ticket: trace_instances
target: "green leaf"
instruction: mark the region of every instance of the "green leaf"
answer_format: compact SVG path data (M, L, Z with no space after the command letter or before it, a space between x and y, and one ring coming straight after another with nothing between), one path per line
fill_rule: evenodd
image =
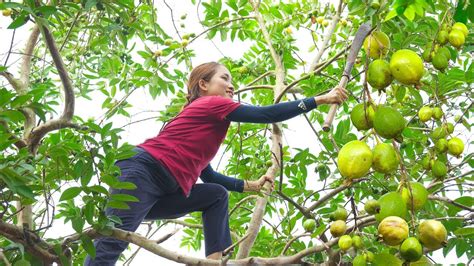
M27 23L29 19L29 15L25 13L22 12L8 27L8 29L15 29L20 27Z
M21 106L23 105L32 98L32 95L28 95L30 94L26 95L20 95L16 97L11 101L10 105L12 108L16 108Z
M93 221L94 215L94 207L95 209L93 202L87 202L87 203L83 208L83 213L86 220L89 224L93 224L94 220Z
M405 10L403 14L404 14L404 16L408 18L412 22L415 17L415 11L416 11L413 5L409 5Z
M10 101L14 96L14 94L10 92L6 89L5 88L1 88L0 91L0 107L5 105L10 102ZM0 71L1 73L1 69Z
M93 7L96 6L97 2L97 0L87 0L86 4L85 5L85 10L89 10Z
M107 195L108 193L107 189L102 186L98 185L93 185L95 186L90 186L83 189L85 190L89 190L100 194L104 194Z
M121 160L130 158L136 154L137 154L137 152L132 150L128 150L124 151L119 152L121 153L116 154L115 159L117 160Z
M67 189L66 189L62 194L59 200L60 201L62 201L72 199L79 195L82 190L82 188L78 187L71 187Z
M12 187L12 190L20 195L21 195L28 198L33 199L35 198L35 194L33 192L31 188L25 185L20 185Z
M468 196L462 196L464 197L460 197L455 200L455 202L462 204L466 206L471 207L474 205L474 197Z
M474 22L474 2L471 0L469 3L468 8L467 6L466 11L471 22Z
M153 74L152 72L145 70L138 70L134 73L134 77L139 77L148 78L152 76Z
M135 184L130 182L117 182L113 184L113 188L118 189L120 189L133 190L137 188Z
M378 266L402 266L402 261L395 256L391 254L385 253L380 253L374 255L373 265Z
M95 246L94 246L92 241L91 238L86 235L83 235L81 236L82 246L84 249L89 255L92 259L95 259L96 255L96 251Z
M129 209L131 208L127 204L122 201L119 201L111 200L107 202L107 207L108 207L116 209Z
M465 79L466 83L474 83L474 63L471 63L471 64L465 74Z
M36 11L42 13L45 18L47 18L51 15L57 12L57 9L53 6L42 6L38 8L37 7Z
M28 13L32 13L32 9L27 6L23 5L19 3L13 2L7 2L5 3L1 3L0 5L0 9L12 8L13 9L19 9L27 11Z
M465 1L463 0L459 0L454 16L455 17L453 17L456 22L461 22L466 24L467 22L467 18L468 12L467 14L467 9L464 9L465 3ZM472 1L470 1L471 6L472 5Z
M19 122L25 120L25 117L23 113L19 111L13 110L9 110L1 112L0 113L0 118L2 118L7 121L15 122Z
M392 9L387 15L384 20L385 21L387 21L397 16L398 16L397 10L396 9Z
M75 231L79 233L82 233L85 222L86 221L82 218L84 217L75 217L71 220L72 222L72 226Z
M455 235L459 237L462 236L466 236L474 234L474 227L467 227L463 228L460 228L455 231L454 232Z
M127 194L112 194L111 197L112 200L120 201L133 202L139 202L139 199L134 196Z
M403 98L405 97L406 93L406 88L404 87L398 87L396 91L396 92L395 96L398 102L403 102Z

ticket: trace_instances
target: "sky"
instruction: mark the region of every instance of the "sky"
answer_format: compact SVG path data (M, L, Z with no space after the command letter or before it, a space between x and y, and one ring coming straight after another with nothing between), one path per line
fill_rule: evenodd
M193 66L210 61L216 61L222 58L221 50L227 57L238 58L250 47L250 42L224 42L216 41L214 46L207 40L201 38L190 44L189 48L194 49L197 56L193 59ZM126 124L156 115L147 111L158 111L163 109L168 100L165 96L153 100L146 90L138 90L128 100L134 107L131 112L133 116L129 119L121 116L113 118L114 126L122 126ZM284 144L294 148L309 148L314 152L320 152L320 146L302 115L288 121L288 128L284 132ZM142 143L145 139L155 136L161 127L161 123L153 119L126 126L122 136L122 140L134 145ZM180 1L166 1L173 9L175 20L179 20L180 15L187 14L186 27L183 33L190 32L200 33L203 29L198 22L196 14L196 8L187 1L185 5ZM75 114L83 118L94 117L105 112L97 102L79 99L76 104L77 108ZM180 265L155 255L143 249L130 265L148 265L152 260L155 265ZM0 20L0 35L4 41L0 42L0 58L2 65L5 59L5 54L8 50L10 43L12 31L6 29L11 20L2 16ZM162 244L166 248L191 256L204 258L204 251L194 251L179 247L182 234L180 230L177 234ZM156 6L158 10L158 23L168 32L175 32L171 20L171 14L162 1L156 1ZM48 231L48 237L58 237L73 232L72 227L62 225L58 220L53 230ZM25 40L28 36L28 27L22 27L17 31L13 49L23 49ZM309 58L309 63L317 52L307 53L308 43L300 32L294 31L295 38L300 41L301 52ZM454 262L458 259L452 251L445 260L442 255L441 250L435 252L433 258L438 262ZM173 231L181 226L169 225L160 230L154 237L156 239L165 234ZM133 253L137 247L131 244L131 248L125 252L126 257ZM142 226L136 231L144 235L147 231L147 226ZM222 153L222 148L212 163L215 167ZM320 185L315 180L308 185L315 190ZM17 56L11 55L9 62L13 62ZM308 143L307 139L316 140ZM468 260L464 255L462 261ZM315 128L321 128L317 124ZM201 14L201 18L205 17Z

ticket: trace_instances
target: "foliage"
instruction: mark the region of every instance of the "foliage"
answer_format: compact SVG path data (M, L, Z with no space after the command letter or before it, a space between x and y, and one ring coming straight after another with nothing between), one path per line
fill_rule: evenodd
M423 219L441 219L448 232L448 244L441 250L444 257L453 250L458 258L473 258L472 206L473 166L472 142L474 63L470 55L474 49L474 3L460 0L456 6L450 1L416 0L377 1L358 0L341 3L341 20L337 5L308 0L287 2L261 1L258 9L271 39L266 39L258 22L251 1L229 0L191 1L194 6L199 6L204 32L188 32L185 16L180 18L181 28L167 32L157 19L170 10L153 8L152 1L106 0L54 1L47 5L28 0L21 3L9 2L0 4L0 10L12 9L11 19L3 20L10 31L28 28L35 22L50 29L73 86L75 99L90 100L103 109L104 114L90 118L74 116L71 121L81 127L66 127L46 134L36 150L18 146L18 140L27 139L27 110L33 111L39 125L61 115L64 100L56 66L42 35L33 50L27 90L16 90L13 82L5 78L0 85L0 173L2 224L17 224L18 208L14 201L35 207L31 228L40 237L60 218L81 236L74 242L64 244L64 238L43 240L56 248L53 253L59 256L64 264L68 263L62 249L69 247L73 264L81 263L86 254L95 255L90 236L83 233L89 226L109 236L117 217L105 217L105 207L127 208L136 198L122 194L110 196L108 188L134 189L134 184L118 181L119 169L114 163L133 155L132 146L122 139L123 131L112 122L115 117L133 118L134 106L128 100L133 93L145 92L163 107L156 118L157 123L168 121L178 113L185 102L186 80L196 56L194 43L201 40L231 43L220 60L232 73L236 88L244 88L263 75L253 86L275 85L277 65L271 53L270 44L283 63L286 86L297 80L296 94L285 93L283 101L322 94L337 85L346 62L345 53L316 73L308 69L312 59L321 49L325 49L321 62L329 60L348 47L359 26L370 18L371 25L389 36L392 44L388 56L400 49L411 49L421 56L427 43L433 43L443 24L452 25L456 20L465 23L470 31L462 48L448 47L453 59L445 72L440 72L427 62L421 84L409 86L394 82L384 91L370 90L364 72L371 60L361 50L347 87L352 96L340 107L331 132L323 132L321 128L330 106L322 106L307 114L308 123L314 127L314 132L306 124L294 129L283 123L283 135L290 140L294 131L307 130L309 143L319 142L319 150L283 145L282 168L277 175L275 189L266 206L264 220L249 256L270 257L293 254L320 245L323 238L327 240L330 214L342 205L349 211L350 224L364 219L363 203L397 189L409 180L421 181L438 200L432 199L417 213L412 213L411 220L417 224ZM341 147L352 140L364 138L371 146L380 140L371 131L359 132L350 121L350 112L357 103L369 101L367 97L395 108L409 121L398 146L403 166L392 174L369 173L364 180L348 185L339 174L335 160ZM271 125L236 123L231 125L223 145L223 157L228 158L219 169L228 175L247 180L255 179L267 172L267 161L272 160ZM454 135L463 139L466 147L461 158L439 153L437 159L448 165L449 172L442 182L420 164L424 157L435 152L431 131L447 122L454 123ZM230 217L230 230L241 238L246 234L256 200L251 199L236 207L248 194L230 193L229 209L235 208ZM13 263L25 259L34 264L34 258L26 243L12 239L0 228L0 245L6 260ZM376 227L368 226L354 231L363 235L364 249L377 253L378 259L397 253L396 249L376 241ZM273 90L255 88L236 93L240 101L256 105L271 105L277 95ZM202 229L185 228L181 246L197 250L202 249ZM443 119L423 123L417 119L418 110L425 105L442 107ZM296 238L288 248L284 245L303 232L301 226L305 216L316 218L319 224L310 237ZM327 252L313 252L302 260L318 263L335 259L330 255L340 251L335 246ZM232 45L250 44L244 54L237 59L231 57ZM11 73L19 79L21 71L6 63L0 67L0 73ZM185 222L201 224L200 214L186 216ZM346 253L341 260L350 262L357 253ZM329 23L334 18L336 25L332 34ZM341 187L340 191L327 198L323 197ZM305 207L304 214L296 205ZM315 202L320 205L309 210Z

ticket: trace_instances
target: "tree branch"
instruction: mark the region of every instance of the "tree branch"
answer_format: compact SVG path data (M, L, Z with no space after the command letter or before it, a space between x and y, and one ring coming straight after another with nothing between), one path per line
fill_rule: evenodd
M63 112L60 119L70 121L72 118L74 113L75 103L75 99L73 87L67 71L54 39L51 33L46 25L39 24L42 33L45 40L46 45L51 55L61 80L63 86L63 90L65 99ZM39 6L38 0L36 0L37 5ZM38 19L36 23L40 23Z
M246 85L249 86L250 86L254 84L260 80L266 77L266 76L274 74L274 72L275 71L271 70L269 71L268 71L265 73L261 75L251 82Z
M30 150L33 154L36 153L39 143L44 136L49 132L65 128L72 128L80 130L87 130L87 127L82 126L72 122L59 118L61 119L56 119L48 121L40 126L34 128L31 133L29 138L27 140L28 145Z
M283 256L284 254L289 248L293 242L302 237L309 236L311 236L311 233L304 233L299 235L298 235L289 240L280 254L280 256Z
M317 65L322 56L326 49L328 44L332 37L334 33L337 24L340 18L340 15L342 11L343 7L343 1L341 0L339 2L338 8L335 15L333 17L330 25L327 29L324 37L323 42L321 49L319 49L317 54L312 63L310 67L310 71L314 71L317 67Z
M6 265L4 266L11 266L10 262L8 260L5 256L3 252L1 250L0 253L0 257L1 261Z
M436 196L430 195L428 198L431 200L442 201L450 204L465 210L467 210L471 212L474 212L474 209L470 207L464 205L456 202L455 201L450 199L446 197Z
M441 184L445 184L451 181L456 180L465 176L472 174L474 171L474 170L471 170L459 176L452 177L444 180L442 181L434 182L430 183L427 187L428 190L436 186Z
M165 219L163 221L177 224L191 228L198 229L203 229L203 228L202 224L198 224L190 223L177 219ZM238 234L232 231L230 231L230 233L234 239L239 239L240 237Z
M147 238L136 233L130 232L114 228L116 229L112 229L112 234L108 237L132 243L145 249L155 254L170 260L180 263L196 265L219 265L222 261L216 260L202 259L179 254L170 250L164 248L157 244L156 241L147 239ZM269 264L278 265L296 263L300 262L303 257L326 250L337 243L338 238L333 239L320 245L308 248L299 252L291 256L270 258L250 257L242 259L231 260L227 263L232 264L247 265L256 263L259 264ZM375 218L372 216L357 223L359 228L371 225L375 223ZM105 237L93 229L88 229L81 233L87 235L91 238ZM63 245L80 240L80 233L64 240ZM355 227L351 227L348 231L349 232L353 231Z
M168 233L156 240L154 240L156 244L159 244L164 242L174 235L180 230L178 229L176 229L172 232Z
M253 19L256 17L252 16L244 16L246 17L241 17L233 19L230 19L226 21L216 24L208 28L202 32L197 35L189 41L188 45L195 41L196 39L205 34L211 30L230 23L237 21L249 19ZM173 55L162 64L160 65L166 65L179 53L177 52L176 51Z
M286 92L303 80L307 79L313 76L318 74L323 70L330 64L336 60L341 56L347 51L351 48L347 47L343 50L342 50L333 57L332 58L317 66L315 70L310 72L310 73L303 76L296 80L295 80L285 87L280 94L276 98L275 103L278 103Z
M252 85L254 86L249 86L239 89L233 93L235 94L235 95L243 92L246 91L257 89L269 89L271 90L275 87L271 85Z
M22 89L18 93L22 95L27 93L30 85L31 62L34 55L34 49L38 40L40 31L38 25L35 25L33 28L29 38L26 45L20 70L20 81L22 84ZM30 133L36 124L36 115L33 109L29 108L22 108L22 112L25 116L26 120L24 126L23 138L26 139L28 138Z
M279 195L284 199L294 206L307 218L314 218L311 214L305 207L300 205L297 203L292 199L284 194L283 192L277 191L278 195Z
M0 72L0 75L6 78L9 83L18 93L23 90L21 81L20 80L15 78L11 73L7 72Z
M238 94L243 92L246 91L258 89L267 89L272 90L274 87L271 85L253 85L255 86L250 86L242 88L234 92L234 94ZM294 88L287 91L289 93L303 93L303 90L299 88Z
M53 253L53 247L48 244L35 234L28 230L15 225L6 223L0 220L0 234L14 242L22 244L27 250L35 256L42 259L46 263L60 262L59 257Z
M368 180L368 178L358 178L360 179L351 180L353 181L349 184L346 184L338 187L334 189L327 194L325 195L316 202L313 204L308 208L307 209L308 211L312 211L317 208L323 204L328 200L332 198L340 192L350 187L354 184L358 183L362 181Z
M258 197L258 195L250 195L246 197L241 200L237 203L235 205L229 213L229 218L233 213L236 209L237 209L244 203L247 201L251 200L252 199L257 199Z
M33 52L34 49L38 40L40 31L38 25L35 25L33 28L26 45L23 57L22 58L22 63L20 69L20 81L22 84L22 94L26 93L28 89L29 85L29 81L31 70L31 62L34 55Z

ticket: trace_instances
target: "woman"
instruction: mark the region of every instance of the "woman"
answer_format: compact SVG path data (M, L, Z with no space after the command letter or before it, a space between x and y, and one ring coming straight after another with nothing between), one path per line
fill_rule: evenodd
M178 115L166 125L164 129L155 137L147 140L136 148L137 152L132 158L116 162L122 173L120 180L126 182L133 182L138 187L134 190L113 190L112 193L126 193L138 198L140 202L129 202L130 210L107 209L105 214L118 216L122 220L122 224L115 227L129 231L135 231L144 219L163 219L176 218L195 211L201 211L202 215L206 257L210 259L220 259L224 250L231 245L231 241L228 220L228 191L259 191L267 181L273 185L273 177L263 176L258 180L246 182L219 174L213 170L210 164L225 136L231 121L239 122L272 123L283 121L309 111L321 104L340 104L348 97L344 88L336 88L325 95L263 107L243 105L232 100L234 90L229 70L219 63L211 62L200 65L193 70L188 81L188 103ZM96 259L87 258L85 265L113 265L129 243L109 238L96 239ZM195 184L199 176L204 183Z

